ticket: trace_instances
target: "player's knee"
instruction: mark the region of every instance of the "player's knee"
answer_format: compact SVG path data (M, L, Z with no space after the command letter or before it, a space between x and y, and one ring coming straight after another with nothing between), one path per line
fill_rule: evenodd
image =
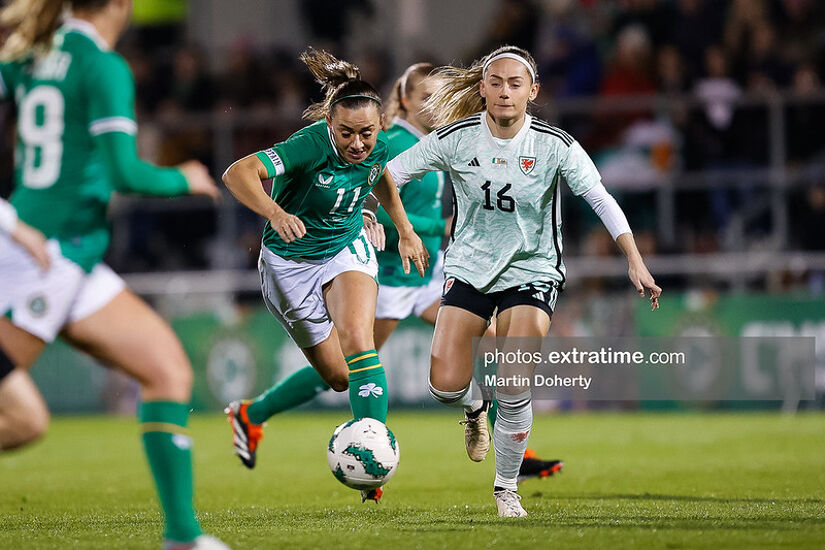
M17 447L31 443L43 437L47 431L50 420L49 412L45 408L37 406L27 410L25 414L16 419L15 424L15 439L8 447Z
M335 373L325 380L329 385L333 391L338 392L343 392L348 390L349 386L348 373Z
M372 349L375 347L373 336L369 330L364 330L356 328L339 330L339 336L341 348L345 355L350 355Z
M188 395L191 391L193 383L193 373L191 367L188 362L174 362L158 364L153 368L149 370L146 382L146 386L165 392L177 395Z

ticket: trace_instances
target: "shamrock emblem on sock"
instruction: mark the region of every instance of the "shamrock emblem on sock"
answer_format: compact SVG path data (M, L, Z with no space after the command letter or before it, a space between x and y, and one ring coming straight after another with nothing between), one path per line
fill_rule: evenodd
M382 395L384 391L382 387L375 384L376 383L370 383L366 384L359 387L359 396L364 397L368 397L371 395L377 398Z

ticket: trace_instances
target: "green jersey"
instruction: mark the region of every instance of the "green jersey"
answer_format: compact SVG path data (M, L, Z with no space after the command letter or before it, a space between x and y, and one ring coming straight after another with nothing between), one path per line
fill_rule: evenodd
M274 178L271 195L274 201L286 212L300 218L306 229L306 235L290 243L285 243L267 221L263 234L263 244L278 256L314 260L330 259L358 237L363 227L361 209L363 202L383 172L390 155L385 132L379 132L375 148L365 160L357 164L349 163L342 159L332 141L332 136L325 121L321 120L300 130L284 141L256 154L266 168L268 177Z
M380 222L384 225L386 237L386 249L377 253L379 265L379 284L390 286L423 286L429 283L437 254L440 248L445 229L445 220L441 218L444 183L444 172L429 172L420 178L412 180L400 189L400 196L408 217L416 232L429 252L431 263L423 278L413 269L409 274L404 274L401 259L398 252L399 235L389 216L383 208L379 208L377 215ZM387 132L391 160L414 145L425 135L403 118L396 118Z
M173 195L187 192L187 182L177 169L160 169L137 160L135 142L134 85L131 73L123 58L111 50L90 22L70 18L56 33L50 51L39 57L32 56L18 61L0 63L0 98L13 98L17 105L17 135L15 155L15 187L11 199L21 219L60 243L63 254L88 271L103 258L110 241L110 231L106 216L107 205L113 190L132 191L162 195Z

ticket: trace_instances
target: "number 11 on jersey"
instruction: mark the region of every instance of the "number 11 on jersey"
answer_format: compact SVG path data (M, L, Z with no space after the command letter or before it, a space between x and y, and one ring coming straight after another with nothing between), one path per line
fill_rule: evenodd
M339 188L337 191L337 198L335 203L329 213L331 215L335 214L335 212L341 204L344 196L347 190L343 188ZM351 203L345 213L351 213L360 195L360 187L354 189L354 194Z

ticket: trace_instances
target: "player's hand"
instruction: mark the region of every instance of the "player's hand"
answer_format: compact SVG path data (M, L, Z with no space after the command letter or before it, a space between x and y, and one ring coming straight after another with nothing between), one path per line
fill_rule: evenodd
M302 237L306 234L306 229L303 223L298 217L288 213L279 207L276 213L269 218L270 225L278 234L281 239L286 243L290 243Z
M207 196L217 202L221 197L221 193L214 180L210 175L205 165L198 161L191 160L183 163L178 167L183 174L187 182L189 194Z
M378 251L382 251L385 249L386 237L383 225L380 223L372 216L365 214L363 217L363 224L369 240Z
M10 235L12 239L23 247L27 252L44 271L50 268L50 259L47 246L47 241L43 234L38 230L18 220L14 229Z
M410 259L414 263L420 276L424 277L426 269L429 265L429 254L424 246L422 241L414 231L410 231L404 235L400 235L398 248L402 261L403 270L405 274L410 274Z
M655 283L654 279L642 261L637 262L632 262L629 267L628 274L630 280L641 297L645 297L646 289L650 291L651 312L659 307L659 297L663 290Z

